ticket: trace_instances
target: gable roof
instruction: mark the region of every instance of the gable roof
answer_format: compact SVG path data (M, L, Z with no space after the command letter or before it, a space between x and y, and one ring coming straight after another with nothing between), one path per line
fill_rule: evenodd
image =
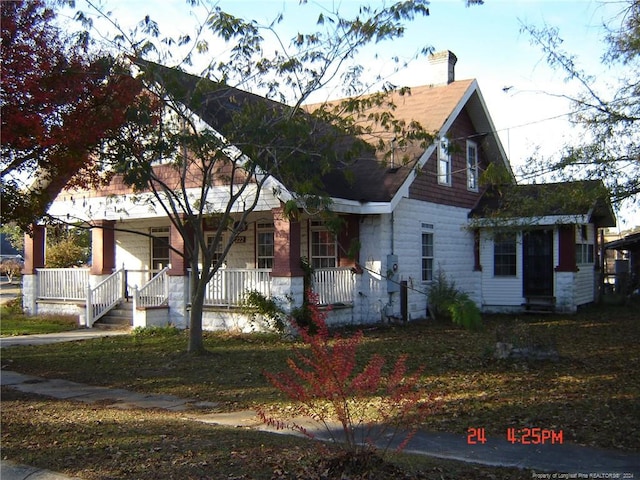
M487 154L492 158L499 158L510 173L511 168L491 120L476 81L469 79L436 86L430 85L411 87L409 93L392 92L388 100L395 105L392 113L396 119L418 122L425 130L436 138L445 135L459 114L466 109L477 132L488 140L484 144L488 150ZM421 168L435 150L435 143L425 149L416 144L403 147L397 156L404 159L396 159L394 166L383 158L385 153L389 154L394 133L388 132L377 132L375 141L383 140L389 147L389 151L361 157L349 167L348 177L341 171L332 171L324 177L328 192L332 197L362 202L391 202L406 194L406 190L415 177L417 169ZM384 108L373 108L364 113L381 113ZM313 111L314 106L310 106L308 110Z
M492 123L476 80L460 80L445 85L412 87L409 93L392 92L389 99L395 106L393 112L394 118L409 121L417 121L424 129L435 137L445 135L458 115L466 109L476 131L486 136L489 157L501 159L510 172L510 166ZM402 148L398 155L404 158L391 168L383 157L387 152L362 151L354 161L348 162L348 167L335 169L323 175L322 180L326 194L331 197L360 203L387 203L396 201L404 194L415 177L417 169L421 168L435 150L435 144L425 148L415 144ZM273 109L285 109L289 106L245 91L144 60L134 59L135 63L163 85L174 99L186 105L204 121L224 136L223 126L243 103L261 102ZM381 139L387 144L391 144L393 132L376 132L376 141ZM356 140L345 138L335 144L347 150ZM374 139L362 136L362 140L370 142ZM365 113L376 113L376 109L371 109ZM378 113L382 112L384 107L378 107ZM333 128L327 125L324 130Z
M617 224L609 198L609 194L601 180L584 180L570 182L539 184L503 185L488 187L469 214L469 218L505 221L516 219L533 219L533 224L566 223L575 223L581 218L587 223L593 223L599 227L609 227Z

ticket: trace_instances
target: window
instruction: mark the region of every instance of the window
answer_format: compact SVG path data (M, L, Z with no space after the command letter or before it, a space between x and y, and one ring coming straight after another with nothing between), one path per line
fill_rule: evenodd
M213 253L213 265L217 265L222 259L223 248L225 245L225 241L224 236L220 236L220 240L216 246L215 250ZM213 242L216 235L210 234L212 235L207 235L206 239L208 248L211 248Z
M434 251L433 232L428 232L422 231L421 247L422 251L421 256L422 257L421 262L421 275L422 281L433 281ZM425 229L425 225L432 227L432 225L426 224L422 224Z
M505 234L497 235L494 240L494 276L516 276L516 235L512 233L513 234Z
M334 235L330 232L319 222L312 222L311 231L311 266L314 268L327 268L336 267L337 263L336 258L336 254L337 250L336 245L336 241Z
M467 185L468 189L474 191L478 191L478 185L479 181L478 176L478 155L477 144L471 141L467 141Z
M152 270L160 270L169 265L170 260L169 247L169 227L150 228L151 242L151 262Z
M257 223L256 244L256 256L257 268L273 268L274 254L274 223Z
M593 264L595 260L594 253L594 245L592 244L576 243L576 264Z
M451 162L451 154L449 146L449 141L443 137L438 143L437 153L438 159L438 183L444 185L450 186L452 173Z

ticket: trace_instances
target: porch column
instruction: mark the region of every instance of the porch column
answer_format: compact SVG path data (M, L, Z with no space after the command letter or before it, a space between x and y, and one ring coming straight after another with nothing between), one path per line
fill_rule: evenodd
M359 250L349 251L356 246L353 242L359 241L359 231L360 217L356 215L349 215L344 218L345 222L338 235L338 266L345 267L349 266L355 268L358 274L363 272L359 266ZM349 254L353 254L350 258Z
M33 225L30 233L26 233L24 239L24 264L22 272L23 294L23 309L27 315L33 315L37 314L38 283L36 270L45 266L45 246L46 230L44 226L38 225Z
M169 237L169 243L171 247L169 250L169 261L170 267L167 273L173 276L182 276L186 275L188 263L184 256L185 250L185 244L184 239L175 225L171 222ZM183 252L182 256L179 252Z
M26 275L32 275L36 274L36 269L45 267L45 242L46 230L44 226L38 225L33 225L31 233L25 233L24 242L24 265L22 273Z
M577 272L576 255L576 240L575 225L561 225L558 227L559 237L559 250L558 248L559 260L558 264L555 268L556 272Z
M290 302L281 306L288 313L293 309L302 305L304 298L304 272L300 264L301 260L301 238L300 223L296 220L291 220L285 215L282 207L272 209L274 221L274 262L271 275L272 279L271 293L273 297L284 298L291 298Z
M175 225L171 222L169 237L169 243L172 248L169 249L169 259L170 267L167 273L168 277L168 290L169 322L179 328L187 328L189 323L188 318L187 304L190 300L189 293L188 259L185 258L186 252L184 239ZM177 252L183 252L182 256Z
M288 219L284 214L283 208L276 208L272 210L274 221L274 265L272 271L272 276L281 277L302 277L304 273L300 264L301 258L301 239L300 222Z
M103 275L110 275L114 271L116 266L115 249L115 221L109 220L97 220L91 231L92 239L92 262L90 274L98 276Z

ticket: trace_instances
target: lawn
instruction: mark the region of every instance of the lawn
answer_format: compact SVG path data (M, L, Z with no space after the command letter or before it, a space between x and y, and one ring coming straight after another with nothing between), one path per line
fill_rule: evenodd
M55 333L78 329L78 321L77 317L60 315L53 315L45 317L35 317L15 316L13 315L9 317L4 313L4 309L0 309L0 337L13 336Z
M62 315L52 315L28 317L21 313L21 298L19 296L0 306L0 337L24 335L56 333L64 331L74 330L78 328L78 320L77 316Z
M361 356L362 360L377 352L391 359L403 353L409 354L411 368L424 365L421 387L436 396L440 409L423 421L423 428L464 434L469 427L485 428L487 435L504 437L508 428L538 428L562 431L565 442L640 452L640 305L633 305L592 308L571 316L487 316L483 332L470 332L440 322L418 322L400 326L367 327ZM260 405L282 405L286 400L265 380L262 371L283 371L292 343L272 335L206 334L205 345L211 354L201 357L186 356L187 337L183 332L163 330L75 343L3 349L2 368L36 375L147 392L167 393L219 403L222 410L244 409ZM19 394L3 391L2 406L3 457L36 461L28 455L47 455L33 445L53 442L57 432L75 431L56 440L67 455L63 467L85 478L129 478L126 474L103 471L103 463L93 475L80 467L86 449L102 459L107 448L120 469L134 468L135 458L153 459L153 448L171 452L173 444L180 452L169 455L177 465L184 462L213 464L216 454L245 467L264 455L263 469L238 470L249 476L200 476L204 478L270 478L268 471L275 471L278 458L290 468L307 458L308 445L287 437L264 437L254 432L228 431L210 427L184 426L169 413L116 413L111 409L33 398L13 399ZM510 361L492 358L497 336L528 345L537 343L556 346L559 356L557 361ZM118 445L116 432L145 430L144 425L166 433L154 434L159 447L147 447L146 440ZM447 465L444 471L461 473L456 478L516 478L513 473L494 468L462 473L469 465ZM226 444L215 436L234 438L235 445L214 453L207 445ZM437 460L417 467L424 472L437 472L444 467ZM285 455L273 455L278 442L292 442ZM74 437L81 432L71 426L78 424L87 429L88 444ZM186 446L177 440L183 427L190 431L183 441L194 441ZM37 425L41 435L27 435L25 425ZM99 435L107 436L115 446L101 445ZM195 471L173 478L200 478ZM194 460L185 460L185 447ZM110 427L100 434L100 424ZM131 473L137 478L148 478L138 473ZM193 436L202 437L201 445Z

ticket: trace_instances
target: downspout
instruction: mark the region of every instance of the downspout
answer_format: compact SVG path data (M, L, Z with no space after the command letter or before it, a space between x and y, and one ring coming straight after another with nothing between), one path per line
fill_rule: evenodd
M391 209L390 220L390 236L391 234L390 251L391 255L395 254L394 253L394 213ZM388 301L385 307L385 316L388 318L393 315L393 292L388 292ZM390 267L388 264L386 267L388 273ZM387 288L389 288L388 285L389 279L387 279Z

